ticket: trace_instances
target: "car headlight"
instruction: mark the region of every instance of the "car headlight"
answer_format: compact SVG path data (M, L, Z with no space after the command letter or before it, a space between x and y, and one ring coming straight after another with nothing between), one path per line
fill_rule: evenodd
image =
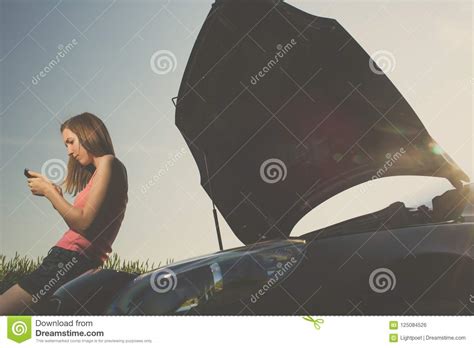
M288 277L303 259L305 240L292 240L279 240L257 243L249 246L232 249L166 266L137 277L125 288L121 290L109 308L107 314L173 314L188 313L201 314L238 301L243 298L252 301Z

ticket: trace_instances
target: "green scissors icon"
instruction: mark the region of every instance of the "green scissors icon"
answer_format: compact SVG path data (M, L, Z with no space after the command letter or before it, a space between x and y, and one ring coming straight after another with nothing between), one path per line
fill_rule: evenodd
M324 320L319 318L318 319L314 319L310 316L306 316L302 319L312 322L315 328L315 329L319 330L322 327L319 325L324 323Z

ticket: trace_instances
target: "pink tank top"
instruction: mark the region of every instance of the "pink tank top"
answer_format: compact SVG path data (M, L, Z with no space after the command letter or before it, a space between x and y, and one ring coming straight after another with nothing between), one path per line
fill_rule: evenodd
M124 194L120 194L120 199L118 202L115 196L111 199L115 201L112 208L101 209L96 218L91 226L94 232L90 240L72 229L69 229L55 245L68 250L77 251L83 253L88 257L95 260L99 260L103 262L108 259L108 255L112 250L111 246L116 237L125 213L125 207L128 199L126 189ZM73 206L79 208L84 208L91 188L96 170L83 190L79 192L74 201Z

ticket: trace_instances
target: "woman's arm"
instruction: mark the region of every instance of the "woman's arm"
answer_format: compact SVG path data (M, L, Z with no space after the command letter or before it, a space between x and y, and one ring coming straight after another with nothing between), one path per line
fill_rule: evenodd
M106 196L107 190L111 180L114 156L110 155L106 155L101 158L101 161L97 168L96 167L97 172L94 177L94 182L88 195L84 208L80 208L74 207L62 197L58 191L52 187L45 192L45 196L49 199L53 206L63 218L68 226L75 231L84 235L87 230L94 220Z

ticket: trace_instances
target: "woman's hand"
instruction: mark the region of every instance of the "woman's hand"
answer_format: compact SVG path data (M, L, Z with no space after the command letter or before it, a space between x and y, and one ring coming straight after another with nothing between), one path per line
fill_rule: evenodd
M59 187L60 192L56 187L57 186L52 183L45 177L39 173L33 171L29 171L29 174L33 177L27 179L29 188L34 195L41 196L45 196L48 191L52 189L56 190L57 191L62 195L62 191Z

